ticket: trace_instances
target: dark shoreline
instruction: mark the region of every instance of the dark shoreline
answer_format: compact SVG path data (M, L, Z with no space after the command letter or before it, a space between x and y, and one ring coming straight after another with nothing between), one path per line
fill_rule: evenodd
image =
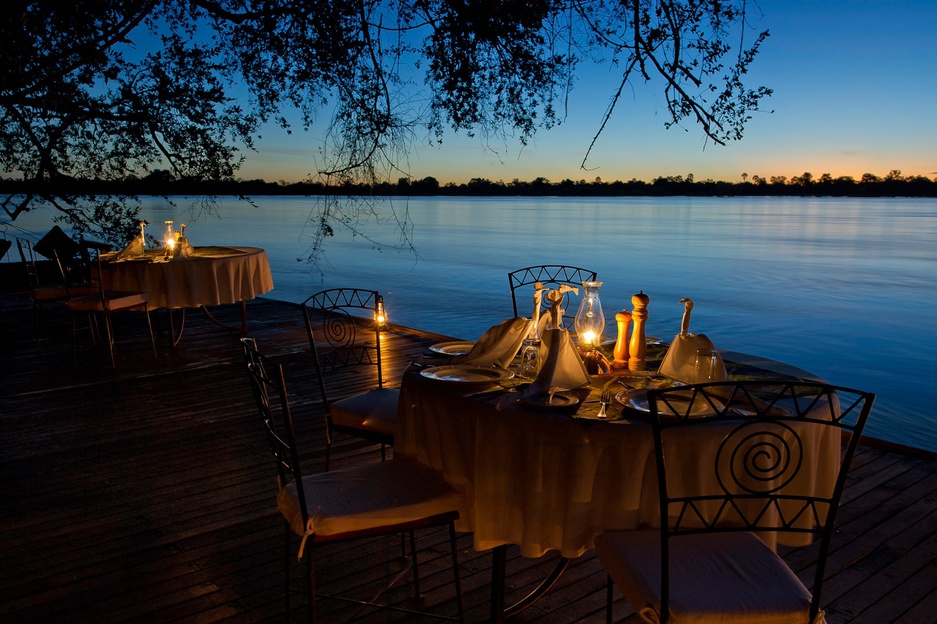
M47 195L182 196L276 196L280 195L381 197L390 196L480 196L637 197L695 196L702 197L937 197L937 180L919 176L902 177L897 171L883 178L867 173L858 181L850 177L833 178L827 175L816 178L808 173L790 178L783 176L768 179L755 176L756 181L732 182L708 180L696 181L692 175L660 177L650 182L633 179L629 181L571 180L552 182L542 177L529 181L515 180L508 182L476 178L461 184L442 184L431 176L420 179L400 178L396 183L324 185L318 182L283 183L260 180L229 180L211 181L179 180L154 172L143 178L119 181L69 180L56 183L0 179L0 194L43 196Z

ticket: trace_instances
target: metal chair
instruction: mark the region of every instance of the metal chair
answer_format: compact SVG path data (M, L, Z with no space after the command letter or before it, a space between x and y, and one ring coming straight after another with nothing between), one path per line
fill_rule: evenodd
M116 368L115 339L111 317L114 313L137 310L142 311L146 319L154 358L157 354L148 303L150 296L145 292L127 292L105 290L103 283L103 270L100 249L92 247L90 257L93 264L86 273L94 293L82 296L70 297L66 303L68 309L75 313L73 317L73 340L77 351L78 316L86 316L88 323L87 328L94 341L98 339L96 326L96 316L102 316L104 320L111 364L112 368Z
M835 517L849 466L874 401L874 394L826 384L791 381L742 381L692 385L647 391L652 420L660 506L660 529L605 532L595 539L596 554L609 576L607 621L611 621L612 583L617 585L644 622L718 622L729 624L822 622L821 591ZM783 536L804 544L819 538L818 555L811 590L807 588L767 542ZM851 434L844 450L842 442L844 432Z
M325 467L329 470L333 432L339 432L380 444L382 460L386 458L386 446L393 444L400 388L384 388L381 340L382 328L377 316L384 314L383 298L377 291L353 288L338 288L317 292L303 302L304 321L311 347L326 419L327 449ZM342 373L359 372L363 369L368 377L370 390L348 394L348 377Z
M21 261L25 268L29 295L34 307L34 320L37 345L43 339L45 334L43 306L47 304L64 304L70 297L94 294L96 290L83 281L74 280L56 250L51 250L54 271L41 271L37 262L35 247L29 239L16 238L17 248ZM49 279L54 272L54 279Z
M517 297L517 290L528 286L531 294L530 302L533 302L533 285L540 281L545 287L555 287L561 284L566 284L582 289L582 283L586 281L595 281L597 276L595 271L582 268L562 265L538 265L512 271L508 273L509 286L511 293L514 317L519 316ZM548 302L544 301L541 304L542 320L549 317L545 313L549 306ZM563 310L569 310L568 295L564 299ZM571 318L571 315L564 314L564 318ZM571 314L576 314L574 309ZM525 312L524 317L529 313Z
M448 525L458 613L457 619L424 612L420 615L464 621L454 521L459 517L460 496L438 473L413 459L402 457L319 474L303 475L293 431L292 418L282 366L262 355L251 338L242 338L244 359L254 399L276 463L279 487L277 506L285 521L285 576L287 620L291 622L290 569L292 532L301 538L298 554L300 561L305 555L308 580L310 622L314 622L316 589L314 563L315 545L375 536L409 533L415 595L420 596L420 581L413 530ZM385 606L373 602L339 598L378 607Z

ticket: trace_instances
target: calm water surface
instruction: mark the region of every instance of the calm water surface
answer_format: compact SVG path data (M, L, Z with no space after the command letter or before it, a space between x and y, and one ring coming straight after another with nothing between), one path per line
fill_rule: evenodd
M506 272L536 264L568 264L594 269L603 283L601 297L611 333L615 311L632 308L630 297L641 289L650 296L648 334L670 340L679 330L683 296L695 300L690 330L708 335L718 347L787 362L839 384L876 392L878 397L867 435L937 451L937 415L929 407L937 370L937 316L937 201L910 199L772 198L396 198L387 205L413 222L412 240L419 257L340 232L328 242L323 275L301 259L311 242L304 224L315 202L306 197L258 197L256 208L233 199L223 199L219 216L193 215L182 197L174 209L160 200L148 200L143 213L155 235L166 218L187 223L192 244L239 244L265 247L271 261L276 289L266 296L298 303L319 289L348 285L378 289L385 295L392 322L471 340L512 312ZM392 245L399 239L392 224L371 223L365 231Z

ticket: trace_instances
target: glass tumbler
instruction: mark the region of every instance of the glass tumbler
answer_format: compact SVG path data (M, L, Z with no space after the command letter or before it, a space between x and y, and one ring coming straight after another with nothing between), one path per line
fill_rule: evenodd
M540 369L542 363L541 358L541 340L528 338L524 340L521 350L521 357L517 373L520 377L528 379L535 379Z
M714 382L714 376L718 367L718 353L716 349L697 349L695 359L696 383Z

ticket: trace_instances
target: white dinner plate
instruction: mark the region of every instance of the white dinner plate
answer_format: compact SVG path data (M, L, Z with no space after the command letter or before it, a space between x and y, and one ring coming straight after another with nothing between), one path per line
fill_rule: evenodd
M577 405L580 401L578 397L571 395L556 393L552 396L552 401L548 402L550 397L548 395L539 393L535 395L522 397L519 402L526 405L539 408L556 409L568 408Z
M492 384L512 378L513 372L502 369L464 365L449 365L426 368L419 373L423 376L437 381L465 385L475 385Z
M616 400L625 407L641 412L650 413L649 404L646 392L642 390L622 391L616 395ZM690 406L689 398L685 400L671 395L668 399L669 405L659 401L658 405L661 415L667 417L684 416ZM711 397L712 404L700 395L693 403L690 416L700 417L716 413L713 408L720 410L725 406Z
M474 345L474 342L468 341L452 341L434 344L428 348L432 352L448 356L454 356L467 354L471 350Z

